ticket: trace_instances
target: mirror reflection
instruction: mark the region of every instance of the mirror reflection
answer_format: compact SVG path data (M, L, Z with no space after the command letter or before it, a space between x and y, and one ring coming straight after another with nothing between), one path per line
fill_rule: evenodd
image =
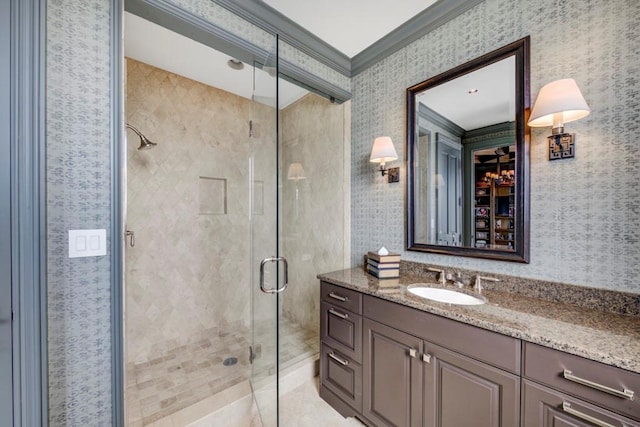
M523 46L526 38L513 44L408 89L408 249L520 261L526 261L526 226L524 222L526 202L524 180L525 163L524 118L525 91L524 49L518 50L515 45Z
M474 205L471 227L473 231L471 238L472 245L478 248L492 248L514 250L515 237L514 233L515 203L515 144L503 147L473 150Z

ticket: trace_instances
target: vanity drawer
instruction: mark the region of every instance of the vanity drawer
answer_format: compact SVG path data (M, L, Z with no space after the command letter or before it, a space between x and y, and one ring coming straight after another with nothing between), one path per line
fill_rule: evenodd
M640 427L640 425L632 420L610 411L530 381L523 380L523 392L522 427L558 426L591 427L595 425L618 427Z
M358 292L324 282L321 282L321 299L356 314L362 314L362 295Z
M358 315L322 300L321 305L321 325L320 330L321 336L321 340L334 347L342 353L359 363L362 363L362 318Z
M362 410L362 366L351 359L328 345L322 343L321 348L320 363L320 377L321 387L325 387L336 395L358 412Z
M530 343L526 343L524 358L524 376L547 385L551 387L628 416L636 420L640 420L640 374L635 373L566 353ZM625 390L633 391L633 397L623 395Z

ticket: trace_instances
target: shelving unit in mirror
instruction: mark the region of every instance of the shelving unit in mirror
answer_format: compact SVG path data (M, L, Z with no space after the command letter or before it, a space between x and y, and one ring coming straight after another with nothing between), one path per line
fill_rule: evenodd
M486 248L508 250L514 249L515 193L515 181L513 171L514 161L509 158L508 154L504 156L494 155L494 159L487 161L480 150L476 152L474 165L475 189L474 212L474 229L473 236L475 248Z

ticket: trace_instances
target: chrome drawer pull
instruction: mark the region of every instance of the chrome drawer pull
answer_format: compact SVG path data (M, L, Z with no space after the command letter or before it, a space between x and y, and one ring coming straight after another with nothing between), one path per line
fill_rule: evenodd
M333 359L339 363L344 366L348 365L348 361L344 360L343 360L337 356L332 352L328 354L329 357Z
M564 369L563 373L563 377L566 379L592 388L618 397L626 399L633 400L634 396L634 391L626 389L624 389L621 391L592 381L575 376L570 370Z
M576 410L572 408L571 404L567 402L563 402L562 407L563 411L576 417L594 424L601 427L617 427L612 424L605 422L594 417Z
M417 356L417 351L415 349L411 348L409 350L409 356L413 358L416 358Z
M342 302L348 302L348 297L344 297L334 293L335 292L331 292L327 295L330 297L334 299L338 300Z
M428 363L432 362L431 361L431 355L427 353L426 353L422 355L422 358L423 362Z
M335 311L332 307L330 310L329 308L329 313L345 320L348 319L348 316L345 312L345 314Z

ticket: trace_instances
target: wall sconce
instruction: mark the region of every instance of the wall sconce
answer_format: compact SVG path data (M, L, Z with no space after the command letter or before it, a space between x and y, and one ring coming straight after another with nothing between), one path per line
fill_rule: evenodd
M301 163L291 163L288 168L287 179L294 181L295 185L295 200L298 201L299 199L299 194L298 181L303 180L307 178L303 167ZM296 218L297 216L297 203L296 205Z
M564 124L586 117L591 112L574 79L569 78L555 81L543 86L538 95L529 120L528 125L532 127L545 127L552 126L552 135L548 137L549 143L549 160L554 160L574 157L574 134L564 133Z
M291 163L288 169L287 179L290 180L296 181L306 179L305 172L303 167L301 163Z
M386 162L394 161L397 160L398 156L390 137L385 136L375 138L370 157L370 162L377 163L381 163L378 170L381 174L383 176L388 174L388 182L399 182L399 167L386 169Z

